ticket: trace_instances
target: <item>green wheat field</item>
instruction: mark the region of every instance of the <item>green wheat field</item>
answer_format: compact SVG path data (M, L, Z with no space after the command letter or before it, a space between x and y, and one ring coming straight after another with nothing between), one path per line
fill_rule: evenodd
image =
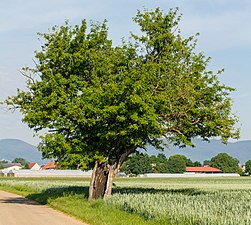
M189 225L247 225L251 224L251 177L237 177L233 178L118 178L114 179L113 195L104 199L91 202L87 202L89 179L73 178L0 178L0 189L14 192L35 200L43 204L47 204L66 213L76 217L91 225L101 225L105 224L114 225L132 224Z

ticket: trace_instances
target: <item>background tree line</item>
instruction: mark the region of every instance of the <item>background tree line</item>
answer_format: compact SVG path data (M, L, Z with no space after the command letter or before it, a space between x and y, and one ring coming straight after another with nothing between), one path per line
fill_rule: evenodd
M184 173L187 166L193 166L195 167L208 165L220 169L224 173L238 173L242 175L246 174L247 175L251 174L251 160L246 161L244 172L239 166L239 160L230 156L226 153L220 153L214 157L213 156L210 160L206 160L202 163L198 161L193 161L185 156L180 154L171 155L168 159L164 153L160 153L156 156L157 155L149 155L145 153L136 153L131 155L128 159L123 165L120 171L130 175L135 175L147 173ZM23 167L23 169L29 169L29 161L23 158L19 157L11 161L13 163L20 163ZM59 164L59 169L80 169L77 164ZM4 168L3 164L9 163L9 161L5 160L0 160L0 169Z
M208 165L220 169L224 173L237 173L242 174L243 172L239 166L239 160L230 156L226 153L220 153L214 157L209 160L206 160L202 163L196 161L194 162L190 159L183 155L179 154L173 155L168 158L163 153L159 153L157 156L153 155L149 156L148 154L144 153L136 153L131 156L124 164L121 169L121 172L125 172L127 174L135 175L147 173L184 173L187 166L202 166ZM249 174L251 173L251 160L248 160L245 165L246 169L245 172Z
M29 164L30 162L23 158L19 157L11 161L11 163L20 163L23 167L23 169L29 169ZM3 169L4 168L4 164L10 163L10 161L5 160L1 160L0 163L0 169Z
M138 153L136 153L131 156L124 164L121 169L121 171L125 172L127 174L134 174L136 175L146 173L181 173L185 172L186 168L186 166L201 166L201 163L197 161L193 162L185 156L183 155L177 154L169 157L169 160L163 153L159 153L157 156L153 155L149 156L148 154Z

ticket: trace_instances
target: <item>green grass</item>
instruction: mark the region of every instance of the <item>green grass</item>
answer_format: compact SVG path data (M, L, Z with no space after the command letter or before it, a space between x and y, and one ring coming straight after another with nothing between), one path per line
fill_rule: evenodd
M136 214L133 215L129 213L112 206L108 206L105 201L101 200L90 202L87 201L89 179L69 178L19 178L0 178L0 189L22 195L30 199L32 199L42 204L48 205L58 210L62 211L79 219L91 225L136 225L134 224L143 225L156 225L160 223L154 221L148 221Z
M114 180L113 195L105 199L92 202L87 202L89 179L67 178L0 178L0 189L14 192L20 194L44 204L48 204L52 207L74 216L91 225L99 225L103 224L116 225L131 224L148 225L185 225L218 224L222 225L251 224L251 177L238 177L236 178L118 178Z

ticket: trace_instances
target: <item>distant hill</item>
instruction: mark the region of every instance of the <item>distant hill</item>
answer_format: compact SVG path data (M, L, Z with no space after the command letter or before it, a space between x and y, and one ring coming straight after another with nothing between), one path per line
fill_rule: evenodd
M210 159L216 155L223 152L228 154L233 157L236 158L243 164L248 160L251 159L251 140L246 141L230 142L226 145L222 144L221 141L217 140L212 140L208 143L199 139L195 139L194 142L196 146L195 148L190 147L182 148L181 148L170 146L170 148L165 148L164 152L168 158L169 156L176 154L182 154L189 158L193 161L198 161L202 162L205 160ZM157 151L152 147L148 147L147 153L151 155L155 155L159 153L159 151Z
M166 147L164 152L168 158L169 156L176 154L183 154L189 158L193 161L198 161L202 162L205 160L210 159L219 153L224 152L237 159L243 164L248 160L251 159L251 140L246 141L230 142L226 145L222 144L220 140L211 140L209 143L195 138L194 142L196 146L195 148L188 147L184 148L180 148L171 146L168 150ZM36 147L25 142L17 139L2 139L0 142L0 159L5 159L12 160L18 157L23 158L31 162L37 162L41 164L50 161L48 160L42 160L41 152L38 151ZM149 146L147 149L147 153L151 155L156 155L161 152Z
M18 158L20 157L25 159L30 162L36 162L40 164L50 161L48 160L42 160L42 157L41 152L38 151L36 147L23 141L16 139L1 139L0 142L0 159L10 160L11 161L16 158Z

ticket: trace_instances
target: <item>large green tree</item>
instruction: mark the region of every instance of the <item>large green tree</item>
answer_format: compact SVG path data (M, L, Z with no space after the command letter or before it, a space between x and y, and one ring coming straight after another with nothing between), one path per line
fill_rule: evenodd
M251 172L251 160L247 160L249 161L246 161L245 166L245 173L249 174L250 176Z
M11 162L14 163L19 163L24 166L28 163L29 163L26 159L22 158L18 157L20 158L16 158Z
M209 59L195 50L196 44L196 37L183 38L178 27L180 19L177 10L171 10L166 14L159 9L151 11L139 11L133 20L138 24L141 31L140 35L132 34L128 42L124 40L120 46L114 46L108 38L108 29L106 23L92 23L89 30L85 21L80 25L72 27L67 24L60 27L53 27L47 34L41 34L42 49L36 52L36 66L32 68L23 68L23 74L27 79L27 89L18 91L17 95L8 98L6 102L10 107L19 108L23 116L23 121L36 132L42 131L40 147L44 157L57 158L59 162L75 161L82 165L92 162L94 167L89 192L89 199L94 199L111 194L112 178L118 171L125 159L139 147L143 148L148 144L158 149L164 140L179 146L192 145L191 139L198 136L206 140L215 136L220 136L224 142L229 138L237 138L239 133L233 128L237 118L231 113L231 101L229 94L233 89L219 83L217 75L207 69Z
M168 169L169 173L184 173L186 170L186 165L188 161L187 157L183 155L177 154L176 155L170 156L168 160Z
M240 169L238 165L239 161L238 159L232 157L226 153L219 153L219 154L212 158L210 164L211 166L219 169L224 173L240 173Z
M156 156L158 157L154 156L151 156L150 159L152 167L152 172L157 173L167 173L168 171L168 165L167 161L168 161L165 155L166 154L160 153Z
M125 162L121 168L126 174L133 174L137 175L140 174L151 173L152 171L152 167L150 159L148 155L146 154L142 154L142 153L140 154L134 154Z

